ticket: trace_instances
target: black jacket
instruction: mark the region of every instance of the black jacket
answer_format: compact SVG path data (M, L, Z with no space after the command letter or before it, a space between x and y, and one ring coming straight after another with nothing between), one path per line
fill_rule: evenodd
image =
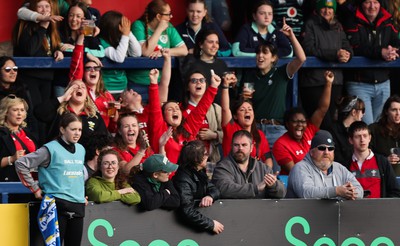
M202 171L195 171L194 169L184 168L179 168L175 175L173 179L174 184L180 196L181 200L180 208L178 210L179 214L188 222L192 225L200 229L212 231L214 227L214 223L212 219L208 218L197 210L198 203L195 203L195 200L200 200L206 196L210 196L213 198L214 202L219 199L220 194L218 189L211 183L208 180L206 173Z
M377 154L375 154L377 161L380 173L381 173L381 197L383 198L396 197L400 197L400 187L397 181L396 176L393 170L391 165L387 159L387 158L381 155Z
M335 144L335 150L334 154L335 154L334 160L339 163L343 165L347 166L352 162L353 146L349 143L348 136L348 132L343 123L338 121L332 124L332 129L331 127L330 131L333 137Z
M57 98L54 98L47 101L36 106L34 110L34 114L37 119L47 124L48 124L49 128L47 133L47 137L46 142L53 140L59 135L59 124L61 119L61 115L57 111L60 104ZM95 132L99 132L107 134L108 131L102 118L100 114L97 111L95 117L90 117L85 113L83 112L79 115L82 120L82 134L79 143L85 140L84 139L90 137L91 133Z
M160 208L171 210L178 208L180 204L180 199L178 193L174 187L172 181L168 181L164 183L161 183L160 191L155 191L152 184L148 181L146 175L142 172L133 177L133 180L131 184L134 189L140 194L141 201L138 205L140 208L149 211ZM167 188L170 192L170 195L166 190Z
M370 23L360 8L357 8L353 21L345 27L347 34L356 56L362 56L373 59L383 60L381 52L383 48L387 48L389 44L394 47L399 47L400 42L398 38L398 33L393 24L391 16L385 9L381 8L374 22ZM389 79L389 69L376 68L378 69L361 69L352 71L349 75L349 80L358 82L375 83L383 82Z
M16 151L15 145L14 141L11 136L11 132L5 127L0 127L0 160L4 157L6 157L14 155ZM20 180L16 172L14 165L10 166L7 166L3 168L0 168L0 182L19 182ZM26 135L34 142L36 147L38 147L37 141L36 140L34 136L26 129L24 129ZM30 152L26 150L25 154L26 154Z
M336 19L331 23L329 23L322 17L318 15L313 15L306 23L304 37L302 42L302 46L307 56L314 56L321 59L321 60L338 63L337 52L341 49L347 50L353 57L353 50L341 25ZM326 68L322 69L309 69L304 71L304 77L301 82L300 86L304 87L315 86L322 86L326 83L324 75ZM343 74L341 69L335 69L331 69L334 73L334 84L343 84Z

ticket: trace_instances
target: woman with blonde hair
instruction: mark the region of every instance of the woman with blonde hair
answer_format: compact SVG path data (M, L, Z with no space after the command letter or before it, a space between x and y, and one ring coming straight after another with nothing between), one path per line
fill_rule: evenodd
M16 173L13 165L16 160L22 156L36 150L37 146L36 139L26 128L27 124L25 120L27 116L28 106L27 102L24 99L16 97L13 93L1 99L0 104L0 182L20 181Z
M81 139L88 137L91 132L100 132L107 133L107 130L103 120L100 115L96 110L96 108L93 102L89 97L87 93L87 89L85 83L81 80L73 80L66 89L64 95L50 100L36 108L34 112L37 118L50 125L47 136L47 140L54 139L58 134L57 128L59 120L64 113L71 112L81 117L82 121L82 135Z

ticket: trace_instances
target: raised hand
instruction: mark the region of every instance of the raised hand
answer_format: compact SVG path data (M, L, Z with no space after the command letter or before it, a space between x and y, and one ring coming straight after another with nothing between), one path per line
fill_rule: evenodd
M288 25L286 24L286 20L284 16L283 18L283 25L281 29L280 30L284 35L288 37L294 35L292 28Z
M159 70L157 69L154 69L150 70L149 75L151 85L152 84L158 84Z
M212 69L211 74L211 86L215 88L218 88L219 84L220 86L221 80L220 76L217 75L217 73L216 75Z
M332 84L334 80L334 73L331 71L327 70L324 74L326 82L329 83L331 83Z
M164 132L161 136L159 140L159 145L161 146L165 146L167 142L172 136L173 131L172 127L168 127L167 131Z

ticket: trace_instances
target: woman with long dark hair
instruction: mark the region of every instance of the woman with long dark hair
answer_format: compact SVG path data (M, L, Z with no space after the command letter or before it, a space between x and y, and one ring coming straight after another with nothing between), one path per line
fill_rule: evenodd
M133 113L121 115L117 123L117 132L114 138L114 145L113 149L119 153L122 159L125 163L121 165L121 169L127 174L131 173L131 171L136 172L139 170L139 164L143 163L147 158L153 154L153 152L150 146L146 146L146 142L148 143L147 135L140 131L139 124L137 117Z
M233 133L239 130L246 130L251 133L254 140L254 145L251 155L252 157L262 161L272 169L273 164L272 159L272 155L267 138L261 130L257 129L252 103L248 99L241 98L235 103L231 111L230 107L229 86L237 80L235 74L225 75L223 80L221 100L222 114L222 126L224 134L222 146L224 156L226 156L230 153Z
M211 231L217 234L221 233L224 229L224 227L221 223L206 216L196 209L199 207L207 207L212 206L213 202L219 199L220 192L208 179L205 169L207 164L208 153L202 141L197 140L187 143L182 149L178 160L179 168L173 180L175 186L181 198L181 204L177 212L183 217L186 222L199 229L204 230ZM200 200L198 206L195 200Z
M361 99L356 96L346 96L341 98L337 104L338 118L336 122L332 123L332 128L330 131L334 139L335 145L336 146L334 160L344 165L350 164L353 152L353 147L349 142L348 129L353 122L357 121L361 121L363 116L365 112L365 107L364 103Z
M131 24L130 20L120 12L111 10L103 14L99 23L99 28L103 31L99 34L101 43L105 50L105 56L111 60L118 63L124 63L126 56L139 57L143 54L139 43L137 39L130 30ZM128 81L126 71L121 69L103 70L103 77L106 89L114 93L119 93L126 89Z
M387 99L384 105L378 122L368 125L372 136L370 146L373 152L386 156L391 164L396 173L396 175L400 175L400 158L400 154L397 150L400 146L400 97L397 95L393 95Z
M196 138L208 109L211 105L217 92L217 90L221 80L219 76L214 75L211 81L211 85L207 89L205 93L196 108L190 113L186 119L182 119L182 111L178 103L174 101L167 101L161 106L159 101L158 80L159 73L157 69L152 69L149 75L151 82L149 89L149 103L148 107L149 111L148 125L148 129L150 144L155 152L165 154L171 162L176 163L181 149L185 142L196 139ZM166 134L168 136L166 144L160 148L160 138Z

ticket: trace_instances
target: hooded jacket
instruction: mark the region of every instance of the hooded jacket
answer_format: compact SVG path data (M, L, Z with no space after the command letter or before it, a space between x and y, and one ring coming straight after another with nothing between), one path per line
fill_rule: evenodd
M359 199L363 197L363 189L352 173L347 170L344 166L334 161L326 176L315 164L314 164L309 152L304 159L296 164L290 172L288 180L287 194L285 198L304 198L309 199L313 198L320 199L344 199L336 195L336 186L340 186L345 184L350 181L357 191L357 198ZM331 178L332 182L329 182Z

